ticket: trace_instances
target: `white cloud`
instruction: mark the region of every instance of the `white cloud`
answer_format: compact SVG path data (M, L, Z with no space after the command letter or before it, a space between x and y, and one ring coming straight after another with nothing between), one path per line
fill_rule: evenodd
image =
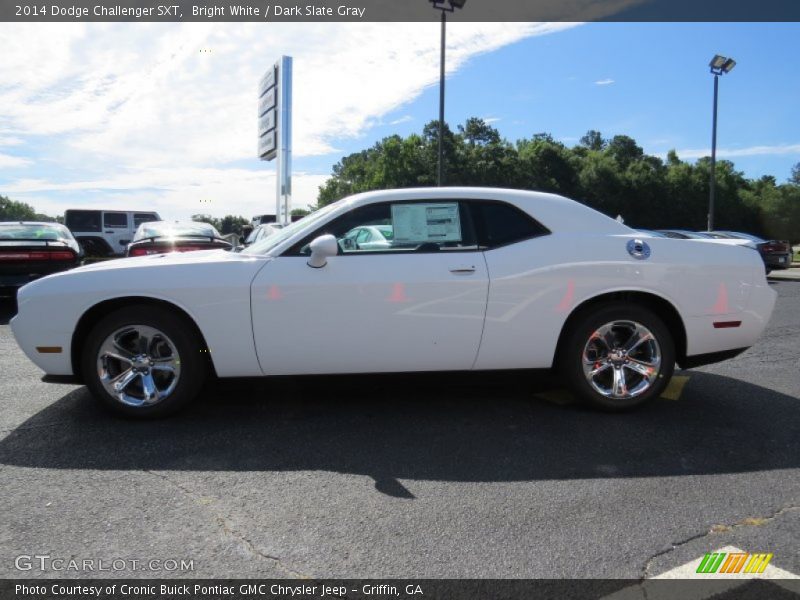
M405 115L388 123L391 125L397 125L413 121L414 120L412 116L408 115Z
M615 83L615 80L610 78L605 78L607 79L603 79L596 81L595 80L595 85L601 86L605 86L610 85Z
M482 119L486 124L490 124L498 122L502 120L500 117L485 117Z
M255 160L257 83L266 68L283 53L294 57L294 154L296 158L334 153L343 139L359 137L389 114L412 101L438 80L439 39L437 23L135 23L0 24L0 47L13 48L0 64L0 130L7 139L20 140L29 147L41 147L34 160L53 169L48 181L0 181L4 190L54 199L80 190L107 189L120 197L155 198L176 210L209 190L218 190L223 198L271 198L273 193L268 179L273 168ZM541 35L576 26L569 23L453 23L448 29L448 74L457 71L471 58L534 35ZM324 176L298 176L297 181L314 181L306 191L313 192ZM224 180L230 177L237 194L226 192ZM223 215L227 207L208 211ZM243 161L253 161L250 170Z
M777 145L761 145L742 148L717 149L717 157L722 158L733 158L740 157L763 156L800 155L800 144L779 144ZM686 149L677 151L678 157L686 159L693 159L711 156L711 149Z
M3 187L4 193L33 205L41 212L54 215L61 214L68 208L91 207L127 210L156 210L166 219L188 218L191 214L204 213L220 216L227 214L249 215L274 212L276 183L274 170L265 168L261 170L226 168L152 169L114 174L106 178L61 182L33 179L22 179ZM293 173L293 208L303 208L316 202L318 188L327 179L326 175L301 173Z
M0 153L0 169L5 168L10 168L23 167L31 164L31 160L24 158Z

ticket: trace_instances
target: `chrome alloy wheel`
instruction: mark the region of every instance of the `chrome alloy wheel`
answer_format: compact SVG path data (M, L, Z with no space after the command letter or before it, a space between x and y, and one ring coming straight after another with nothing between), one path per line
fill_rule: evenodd
M104 340L99 349L97 357L97 371L101 383L108 393L125 405L138 407L155 405L169 397L177 386L181 371L181 360L175 345L166 334L152 327L143 325L130 325L115 331Z
M641 324L633 321L614 321L605 324L592 333L583 350L582 359L583 372L588 382L595 391L604 396L613 399L627 399L639 396L647 391L655 382L659 374L662 360L660 346L651 331Z

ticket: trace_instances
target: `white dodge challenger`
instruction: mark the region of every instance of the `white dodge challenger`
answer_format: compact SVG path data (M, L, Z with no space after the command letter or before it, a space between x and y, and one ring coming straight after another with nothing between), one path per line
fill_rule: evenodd
M677 364L685 368L731 358L753 344L766 327L777 296L767 283L760 255L751 248L704 241L648 237L577 202L556 195L509 190L456 187L381 191L353 196L329 205L238 253L219 250L119 259L48 276L22 287L18 296L18 315L10 322L18 343L29 358L50 376L70 376L85 383L96 398L112 409L130 416L153 417L174 412L196 397L211 373L221 378L281 375L554 368L575 394L596 407L612 411L634 407L661 394ZM362 227L380 227L389 243L380 247L342 242L347 233Z

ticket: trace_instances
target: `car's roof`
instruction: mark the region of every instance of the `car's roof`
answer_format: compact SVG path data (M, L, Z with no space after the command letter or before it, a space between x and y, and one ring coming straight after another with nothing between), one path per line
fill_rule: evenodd
M623 224L581 203L556 194L499 188L475 187L424 187L374 191L354 195L345 200L350 208L381 201L394 200L457 200L462 199L506 201L525 211L551 230L565 232L569 231L603 233L631 233L631 229Z

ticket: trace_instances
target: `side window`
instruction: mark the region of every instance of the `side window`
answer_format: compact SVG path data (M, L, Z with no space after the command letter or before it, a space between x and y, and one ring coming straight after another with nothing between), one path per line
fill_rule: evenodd
M452 200L435 201L387 202L357 208L321 227L286 252L286 255L310 255L310 244L316 237L326 234L335 235L339 244L340 254L390 253L401 252L428 252L478 250L471 215L463 203Z
M134 213L133 218L134 228L136 228L143 223L157 221L155 214L151 213Z
M549 234L549 230L526 213L514 206L501 201L482 201L471 204L475 218L476 228L481 247L490 249L515 243L529 239Z
M66 213L65 224L71 231L78 232L97 232L101 231L101 215L100 211L68 210Z
M127 215L126 213L104 213L104 227L109 228L127 228L128 224Z

